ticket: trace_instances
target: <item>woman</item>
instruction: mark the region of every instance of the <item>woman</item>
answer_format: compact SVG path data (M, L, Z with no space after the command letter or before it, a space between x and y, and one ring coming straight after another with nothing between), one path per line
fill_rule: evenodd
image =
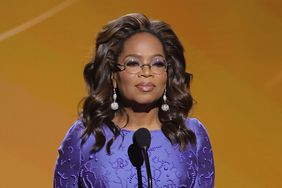
M95 58L85 66L84 75L90 93L84 100L80 118L75 122L66 135L59 149L59 154L55 168L54 187L111 187L115 188L122 187L146 187L148 183L145 166L143 158L138 149L130 153L130 148L133 144L132 138L135 131L142 127L149 129L151 134L151 144L148 150L153 187L214 187L214 166L212 150L208 135L203 125L196 118L186 118L194 102L189 90L190 74L185 72L185 60L181 43L169 25L161 21L149 20L144 14L128 14L108 23L97 36ZM141 156L139 167L130 157L140 157Z

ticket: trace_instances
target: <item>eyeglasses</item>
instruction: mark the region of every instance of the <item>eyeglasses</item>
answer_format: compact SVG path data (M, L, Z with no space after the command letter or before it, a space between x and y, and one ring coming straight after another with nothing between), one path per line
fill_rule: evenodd
M153 58L150 63L151 64L145 64L141 63L141 60L135 57L132 57L125 61L126 62L122 65L123 64L117 64L119 71L124 71L124 70L131 74L135 74L140 72L146 66L148 66L151 71L156 74L161 74L165 72L167 68L167 63L163 57Z

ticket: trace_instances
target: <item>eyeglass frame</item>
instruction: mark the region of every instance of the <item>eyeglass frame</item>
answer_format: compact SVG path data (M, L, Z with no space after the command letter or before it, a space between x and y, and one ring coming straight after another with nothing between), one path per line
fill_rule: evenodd
M139 66L140 70L138 72L134 73L127 72L131 74L136 74L142 71L144 67L144 66L148 66L150 71L151 71L155 74L163 74L161 73L156 73L153 71L152 70L152 62L148 63L150 64L142 64L142 62ZM122 64L116 63L115 65L118 70L116 71L126 71L127 64L130 62L126 62L128 63ZM169 65L169 64L166 60L165 58L164 61L163 61L165 65L164 70L164 72L166 72ZM120 67L119 66L125 67L122 69Z

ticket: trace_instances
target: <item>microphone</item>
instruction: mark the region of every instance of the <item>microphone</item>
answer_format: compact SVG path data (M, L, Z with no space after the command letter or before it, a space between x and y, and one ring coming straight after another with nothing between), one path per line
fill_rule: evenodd
M143 188L142 182L142 178L141 167L143 164L143 160L144 162L143 156L141 150L137 145L137 144L132 143L134 144L131 144L128 149L128 155L131 162L134 167L136 167L137 175L138 184L138 188Z
M147 174L148 184L148 188L152 188L152 177L151 172L149 159L148 154L148 148L150 147L151 141L151 136L149 130L145 128L140 128L134 133L133 138L133 143L135 143L141 150L143 157L145 161L145 163Z

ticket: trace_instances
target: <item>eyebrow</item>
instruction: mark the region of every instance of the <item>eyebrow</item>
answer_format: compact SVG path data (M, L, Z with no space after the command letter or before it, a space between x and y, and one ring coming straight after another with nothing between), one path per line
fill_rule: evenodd
M129 57L136 57L140 59L143 59L143 56L136 54L130 54L126 55L123 59L123 60ZM155 54L149 57L152 58L159 56L164 58L164 55L160 54Z

